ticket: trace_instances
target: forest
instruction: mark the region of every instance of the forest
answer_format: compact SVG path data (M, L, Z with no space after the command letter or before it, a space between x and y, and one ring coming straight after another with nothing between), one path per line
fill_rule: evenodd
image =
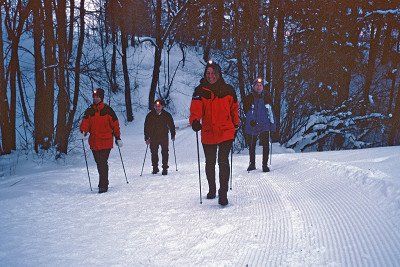
M37 153L52 150L56 158L68 154L73 131L79 127L78 102L83 101L91 102L81 93L96 84L104 88L109 96L120 93L124 98L124 117L127 123L135 120L133 105L136 101L132 92L137 85L133 81L134 75L126 51L144 45L151 45L153 50L151 85L146 89L149 110L156 98L161 97L168 103L173 100L170 96L176 70L184 65L187 50L194 47L202 52L204 63L213 58L222 66L224 78L235 88L239 101L249 92L252 81L259 76L264 80L271 92L278 131L272 134L272 140L297 151L319 151L400 145L400 90L399 86L400 48L400 1L354 0L231 0L223 1L193 0L0 0L0 126L1 130L0 155L7 155L18 149ZM182 57L177 67L169 67L171 47L179 47ZM21 67L26 60L32 61L32 68ZM244 147L243 136L239 132L238 145ZM167 70L166 74L161 72L162 64Z

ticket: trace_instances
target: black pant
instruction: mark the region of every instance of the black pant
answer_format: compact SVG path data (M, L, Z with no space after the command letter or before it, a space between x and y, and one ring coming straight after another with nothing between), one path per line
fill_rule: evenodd
M215 168L217 156L217 148L218 150L219 177L220 188L218 194L226 196L228 189L228 185L230 173L229 159L229 154L231 150L232 146L233 140L229 140L218 144L208 145L210 144L203 144L203 147L206 160L206 164L205 169L210 193L215 194L216 192L215 172Z
M258 137L260 141L260 144L263 148L263 156L262 163L263 167L268 165L269 153L269 133L268 131L260 133L258 136L249 135L248 134L247 139L249 146L250 165L251 164L255 164L255 156L256 144Z
M161 146L162 164L162 168L164 169L168 169L169 149L169 145L168 138L164 138L166 139L158 140L152 140L151 138L150 146L152 165L154 167L158 167L159 158L158 156L158 152L159 146Z
M96 163L99 175L99 182L98 187L101 188L108 189L109 182L108 177L108 160L111 149L105 149L103 150L98 150L96 151L92 150L93 155Z

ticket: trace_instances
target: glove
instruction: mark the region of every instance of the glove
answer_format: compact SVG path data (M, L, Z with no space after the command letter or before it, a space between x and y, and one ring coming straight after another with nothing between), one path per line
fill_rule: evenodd
M116 138L115 142L118 147L122 147L123 145L123 143L121 139L120 138Z
M195 120L194 122L193 120L192 127L193 131L197 132L201 130L202 128L202 126L199 120Z
M255 120L251 120L250 122L250 126L253 127L254 127L258 124L257 123Z
M86 132L81 132L81 138L79 139L86 140L88 139L88 133Z

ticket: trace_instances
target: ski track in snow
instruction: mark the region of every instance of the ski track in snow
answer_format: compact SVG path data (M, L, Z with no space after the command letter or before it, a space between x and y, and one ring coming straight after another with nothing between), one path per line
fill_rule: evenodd
M379 180L385 173L375 170L366 171L356 166L368 160L338 161L320 158L318 153L288 154L273 155L273 163L270 173L262 173L260 169L247 174L248 154L234 155L233 188L228 194L230 204L225 207L218 206L218 198L212 200L204 199L208 189L204 171L204 155L200 146L203 205L199 203L199 186L195 136L189 127L178 131L175 146L177 152L178 170L176 172L172 143L170 147L169 176L151 175L150 151L148 151L143 176L139 176L146 148L139 132L123 139L126 146L121 149L129 182L126 184L117 148L112 151L110 159L110 190L105 194L96 194L98 177L93 159L88 155L93 192L89 191L84 161L72 168L63 168L30 174L21 182L11 187L1 187L0 192L1 223L0 262L2 266L17 265L27 266L48 265L77 266L102 265L191 266L195 265L218 266L224 265L233 266L396 266L400 265L399 193L397 189ZM383 156L370 162L380 163L391 158ZM257 163L262 160L257 154Z

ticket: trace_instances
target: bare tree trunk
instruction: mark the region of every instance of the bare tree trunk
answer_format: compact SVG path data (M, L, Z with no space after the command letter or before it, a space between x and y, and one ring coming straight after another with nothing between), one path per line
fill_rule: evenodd
M74 11L75 9L74 4L75 0L70 0L70 4L69 29L68 46L68 61L69 61L71 53L72 53L73 44L74 28Z
M275 20L275 9L276 9L275 5L275 1L270 1L269 16L268 30L267 39L267 49L266 70L266 80L270 83L271 83L272 65L272 55L274 40L274 35L273 37L274 32Z
M239 90L242 101L244 99L246 95L244 79L244 71L242 55L243 50L242 46L241 33L241 27L240 23L241 23L238 5L238 0L235 0L234 7L234 39L236 44L235 49L235 56L237 61L238 77Z
M80 11L79 20L80 25L79 30L79 35L77 51L75 62L74 75L74 91L72 104L72 108L69 113L68 116L67 124L65 128L65 132L61 141L61 145L57 149L59 153L67 154L68 148L68 144L70 133L71 133L78 102L80 81L81 61L83 50L84 39L85 33L85 0L80 0L80 4L79 11Z
M248 23L247 28L248 32L247 36L248 42L249 59L248 74L249 79L252 80L256 77L257 73L256 71L257 59L256 45L255 38L255 34L258 30L257 16L254 16L254 13L256 13L255 4L253 3L257 0L248 0L244 5L244 13L245 19Z
M122 56L122 62L124 78L125 88L125 100L126 110L127 120L128 122L132 122L134 118L133 116L132 107L131 97L130 82L128 69L127 62L127 56L128 38L127 34L121 28L121 36Z
M222 39L223 41L223 35L224 9L224 1L216 1L214 2L215 6L215 9L213 13L212 19L212 23L213 39L215 42L215 47L218 49L222 49L223 44Z
M160 68L161 64L162 48L163 50L162 31L161 19L162 13L162 2L161 0L157 0L157 3L155 12L155 16L156 22L155 20L156 41L154 61L153 72L151 86L149 94L149 98L148 107L150 111L153 107L153 104L155 100L155 93L156 91L159 78Z
M45 96L47 96L43 100L44 109L41 115L43 121L43 139L39 141L43 149L48 149L52 144L53 135L54 129L54 111L53 107L54 103L54 90L55 68L55 51L54 30L53 11L53 7L52 0L44 0L44 41L45 63Z
M9 116L9 120L11 131L11 149L16 149L16 90L17 76L19 61L19 57L18 52L19 48L19 44L25 22L29 15L31 9L30 8L29 3L24 7L22 2L19 0L17 5L17 9L14 14L14 18L10 18L10 12L9 7L10 6L6 5L6 23L7 27L8 37L11 41L11 54L9 67L10 87L10 99Z
M337 103L338 105L348 99L350 94L350 85L352 77L353 70L356 65L356 60L359 40L359 36L361 31L361 27L358 27L356 22L357 18L357 12L353 11L351 16L355 17L354 18L354 25L351 25L352 29L350 32L350 41L353 46L346 46L349 51L347 54L346 68L342 78L339 82L338 94L338 98Z
M41 118L45 112L44 101L46 93L45 86L43 71L43 61L41 47L43 32L43 26L42 22L43 20L41 11L42 9L41 1L33 1L33 36L34 46L35 68L35 84L36 88L35 97L34 120L34 149L37 153L39 150L39 146L41 146L41 140L43 140L43 136L44 126L45 121Z
M400 88L398 85L397 93L396 102L393 114L392 123L388 138L388 144L391 145L391 146L396 144L396 137L399 133L400 125Z
M117 90L118 89L117 84L116 66L117 48L117 32L115 29L112 33L112 50L111 69L111 77L113 92L115 93Z
M67 28L66 4L66 0L59 0L56 9L57 24L57 28L58 56L58 79L57 81L59 90L57 99L58 107L57 122L55 142L57 148L62 145L63 134L66 132L65 131L67 116L69 108L69 95L67 92L66 82L67 60L68 51Z
M28 111L26 106L24 92L24 88L22 79L22 75L19 63L17 66L17 77L19 93L21 104L22 109L23 113L23 116L26 122L30 125L32 125L31 121L29 117Z
M278 8L277 25L276 49L275 53L276 57L273 70L274 70L274 79L273 77L274 83L274 112L277 129L273 135L274 141L281 141L280 131L281 117L281 102L282 94L284 86L284 25L284 0L280 0L280 4Z
M388 107L388 112L386 113L390 114L392 112L394 99L395 90L395 86L398 73L398 68L400 59L398 56L394 56L400 52L400 36L398 36L395 45L396 46L395 51L391 50L388 56L392 55L392 63L391 61L392 67L392 71L390 72L391 84Z
M365 101L363 113L366 113L369 107L369 100L370 90L375 70L375 65L376 61L379 42L381 29L381 25L379 23L376 25L372 24L371 26L370 39L370 48L368 62L367 71L365 76L364 95L364 101Z
M10 120L9 107L7 95L7 86L5 78L5 73L3 47L3 38L0 38L0 101L0 116L2 143L2 149L1 153L9 154L13 148L12 145L12 129L10 125ZM2 24L3 26L2 13L0 9L0 36L3 36L3 31ZM1 10L1 4L0 7Z

